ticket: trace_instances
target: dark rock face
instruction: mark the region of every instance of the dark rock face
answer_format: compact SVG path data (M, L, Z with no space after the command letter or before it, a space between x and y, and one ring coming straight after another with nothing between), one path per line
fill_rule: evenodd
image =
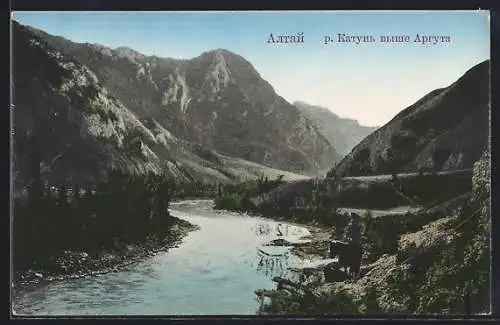
M156 123L179 139L195 143L225 155L238 157L270 167L294 172L314 174L332 166L340 157L325 138L298 109L277 95L271 85L262 79L250 63L240 56L223 49L210 51L190 60L179 60L143 55L127 48L110 49L96 44L78 44L29 27L29 32L46 42L59 51L69 56L92 71L105 88L111 93L145 125Z
M303 102L294 102L293 105L297 107L313 124L324 137L328 140L332 147L336 149L340 155L345 156L362 140L371 133L378 129L378 127L361 126L358 121L347 118L341 118L327 108L308 104Z
M329 176L360 176L374 174L389 174L393 172L414 172L422 168L428 168L437 171L464 169L472 168L474 162L478 160L488 143L490 125L489 118L490 104L489 59L470 69L458 80L447 88L435 90L411 106L405 109L385 125L367 137L358 145L333 169L329 172Z
M99 178L102 171L111 168L120 168L133 172L159 171L161 167L158 157L150 150L147 144L155 141L150 131L144 127L134 115L128 111L120 101L103 87L93 72L70 57L55 49L20 25L13 24L13 101L15 105L13 110L14 156L16 171L16 181L22 182L33 178L41 169L43 176L56 182L67 180L83 181Z

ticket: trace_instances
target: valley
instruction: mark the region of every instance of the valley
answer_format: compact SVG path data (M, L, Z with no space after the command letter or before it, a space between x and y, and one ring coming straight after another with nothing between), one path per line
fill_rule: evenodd
M219 47L185 60L143 54L129 47L77 42L13 21L13 96L11 144L13 266L12 295L14 314L19 315L279 315L383 315L476 314L489 312L491 214L490 209L490 60L476 64L450 85L430 92L379 127L361 125L357 120L341 117L330 108L299 101L287 102L245 57ZM358 272L352 259L333 246L347 244L346 235L355 219L359 222L360 251Z

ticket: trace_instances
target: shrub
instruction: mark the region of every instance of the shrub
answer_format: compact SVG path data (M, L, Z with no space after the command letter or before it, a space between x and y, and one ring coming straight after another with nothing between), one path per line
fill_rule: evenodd
M239 197L236 195L226 195L219 197L215 198L214 203L216 209L223 209L233 211L239 211L241 210Z

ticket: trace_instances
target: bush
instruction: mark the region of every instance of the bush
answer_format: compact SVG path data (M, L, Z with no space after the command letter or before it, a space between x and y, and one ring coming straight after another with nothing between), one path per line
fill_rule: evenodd
M239 211L243 208L240 207L240 200L238 196L236 195L226 195L224 196L218 197L214 200L214 204L216 209L223 209L233 211Z
M213 184L206 184L195 181L190 182L175 183L175 189L173 190L172 197L185 199L186 198L195 198L199 197L206 198L215 198L217 194L217 185Z
M215 191L217 194L214 202L216 209L224 209L243 212L256 211L256 207L251 200L251 199L269 191L283 183L283 176L281 175L275 180L270 181L266 178L262 177L255 181L249 181L236 184L219 185ZM261 212L272 213L277 211L276 207L269 205L262 211L258 211Z
M294 292L289 295L285 295L272 298L269 304L263 304L259 310L259 314L270 315L313 315L317 316L338 315L371 314L381 314L382 312L378 304L376 294L373 288L370 288L360 301L355 301L351 295L344 291L339 291L323 292L317 296L305 294L301 294ZM309 289L314 292L316 288L317 284L311 284Z

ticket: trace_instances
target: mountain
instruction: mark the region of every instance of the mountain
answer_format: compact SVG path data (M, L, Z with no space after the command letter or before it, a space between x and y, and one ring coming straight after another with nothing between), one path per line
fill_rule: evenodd
M269 167L305 174L315 174L320 170L331 167L340 157L324 137L297 108L276 94L272 86L264 80L249 62L237 54L221 49L206 52L192 59L184 60L147 56L125 47L113 49L93 44L79 44L29 27L31 32L62 53L69 55L92 71L105 88L111 93L141 121L147 124L156 123L176 137L228 156L237 157Z
M169 137L168 131L160 130L156 135L145 127L134 114L127 109L120 100L106 89L90 69L52 47L25 28L14 22L13 29L13 144L13 154L16 182L25 183L31 179L41 170L42 176L54 182L59 182L69 179L82 182L99 178L104 170L117 168L133 173L160 172L165 169L179 176L185 174L168 160L153 151L154 146L163 146L166 150Z
M108 169L119 169L134 173L167 173L180 180L224 181L282 174L287 178L305 178L295 173L312 173L332 164L339 156L324 138L296 108L277 95L244 58L224 50L209 51L192 60L177 60L146 56L127 48L109 49L100 45L75 43L13 21L12 26L13 58L13 157L15 182L25 183L41 170L45 178L57 182L71 179L82 182L99 178Z
M442 171L472 168L473 164L479 159L488 142L490 125L489 119L490 109L490 71L490 61L486 60L473 67L449 87L434 90L409 107L405 109L397 115L389 122L363 140L335 167L327 175L332 176L360 176L374 174L389 174L393 172L414 172L422 168L430 168L436 171Z
M300 109L300 110L314 125L337 151L340 155L344 156L348 154L353 148L356 145L367 136L377 129L378 127L361 126L357 120L346 118L342 118L337 115L327 108L308 104L300 101L297 101L292 104Z

